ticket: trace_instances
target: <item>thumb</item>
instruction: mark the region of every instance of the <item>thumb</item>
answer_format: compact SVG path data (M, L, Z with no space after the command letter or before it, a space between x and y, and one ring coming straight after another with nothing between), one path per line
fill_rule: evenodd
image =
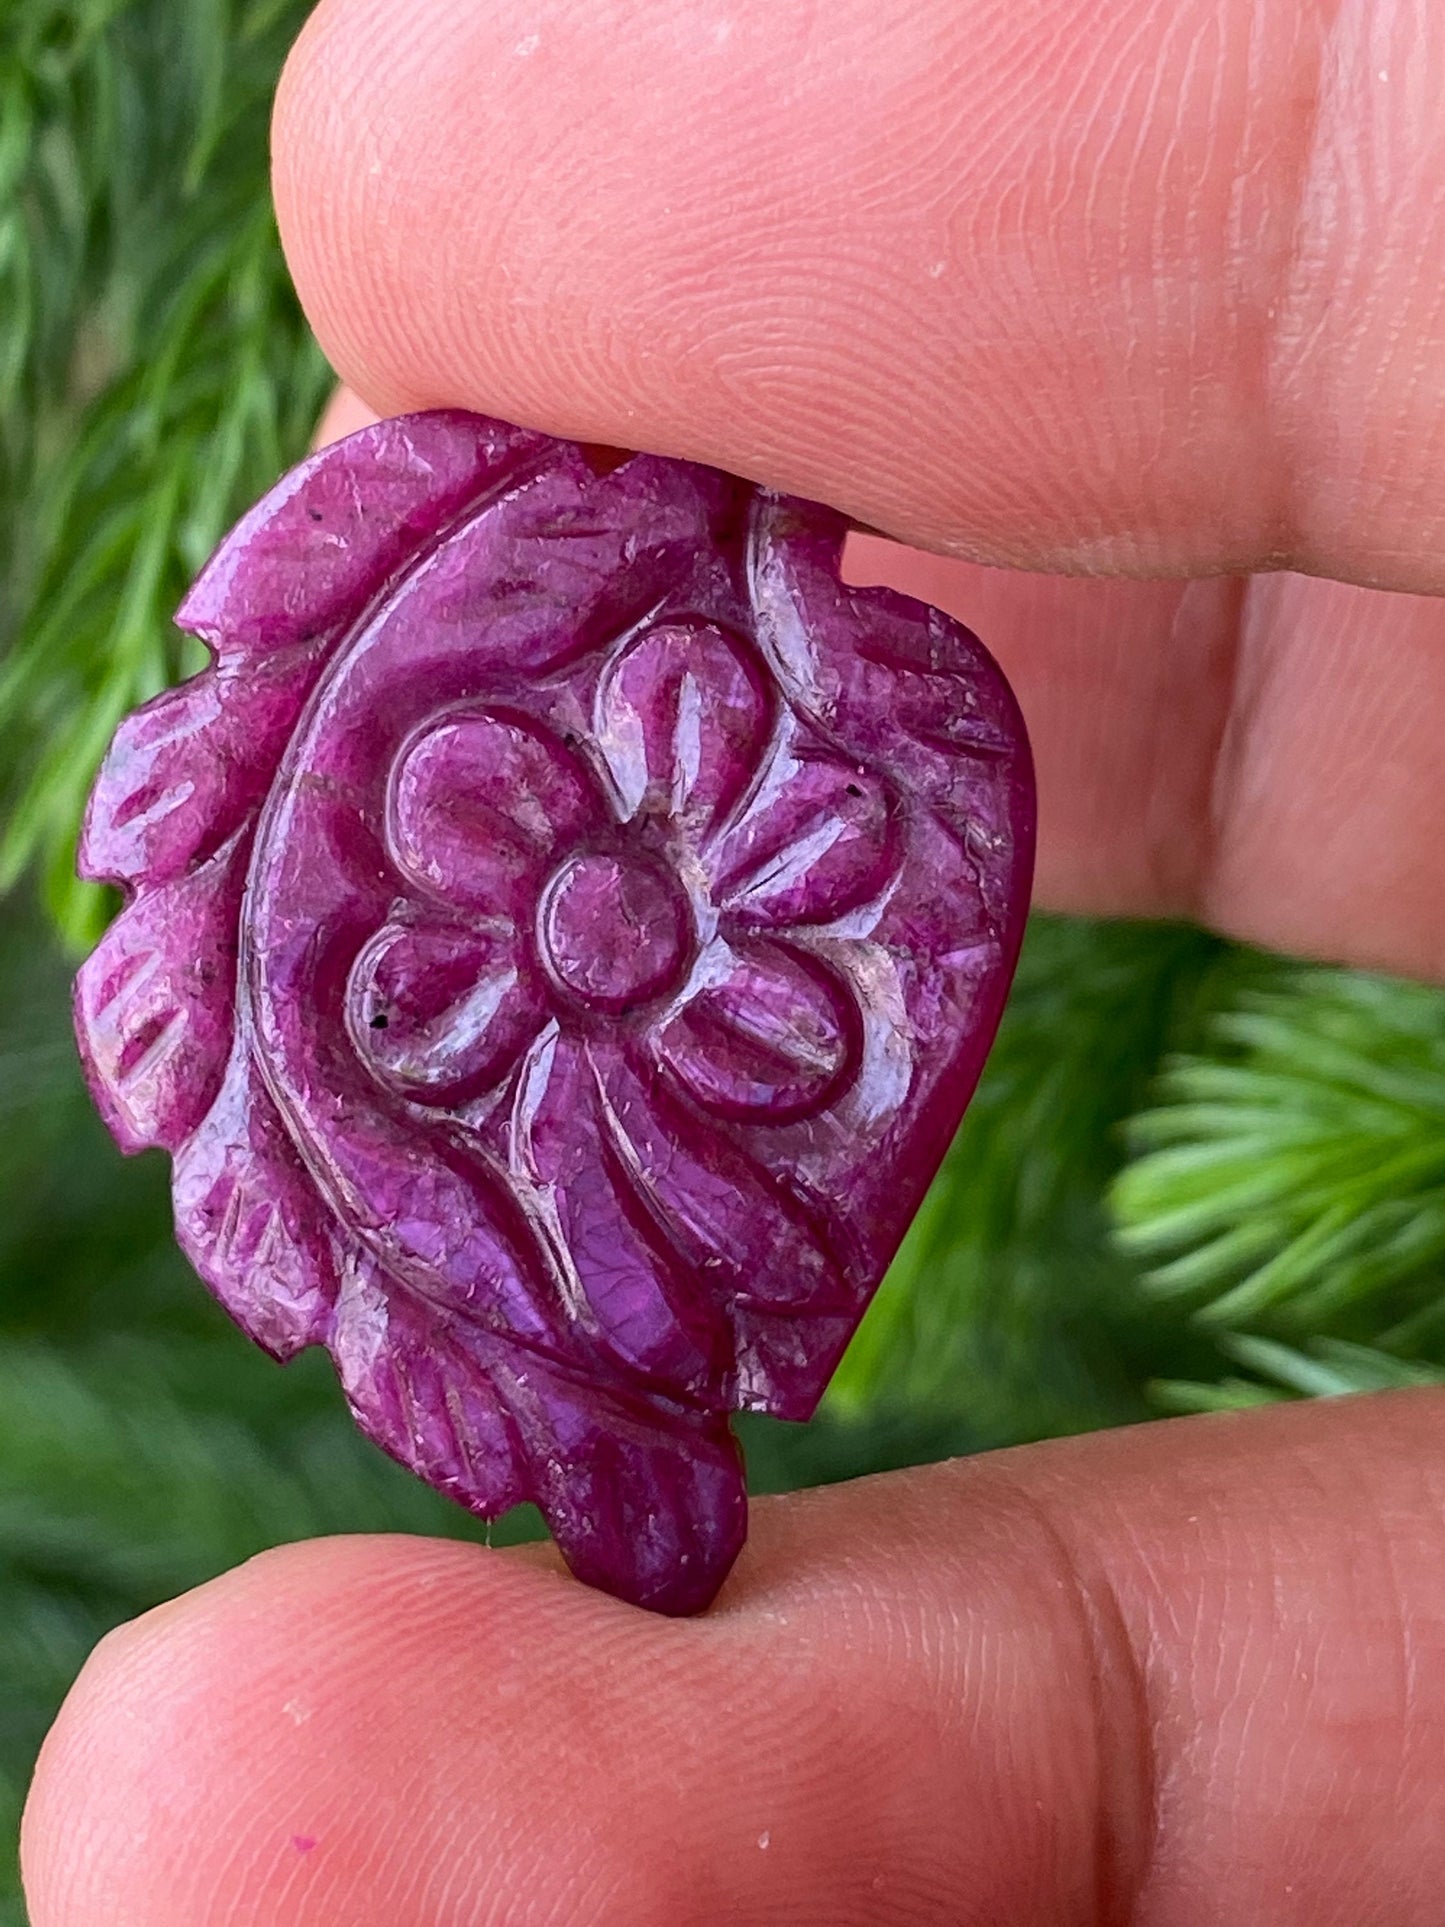
M106 1640L81 1676L43 1752L25 1823L24 1864L34 1927L559 1927L1099 1927L1128 1920L1160 1926L1438 1927L1445 1860L1445 1397L1412 1393L1132 1429L760 1503L752 1543L716 1610L700 1622L663 1622L578 1587L541 1554L399 1539L338 1539L274 1551Z

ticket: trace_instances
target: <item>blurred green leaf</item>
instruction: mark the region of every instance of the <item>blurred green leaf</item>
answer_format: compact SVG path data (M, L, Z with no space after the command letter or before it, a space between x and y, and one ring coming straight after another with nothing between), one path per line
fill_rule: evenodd
M1218 1342L1221 1353L1249 1369L1255 1375L1248 1380L1232 1376L1213 1382L1157 1381L1150 1390L1162 1411L1182 1413L1243 1409L1292 1397L1330 1397L1445 1384L1445 1365L1403 1360L1374 1348L1326 1338L1311 1340L1304 1350L1245 1334L1222 1334Z
M34 868L49 912L73 948L89 944L104 924L109 899L73 878L74 843L84 796L117 720L195 664L192 646L169 622L186 583L229 523L304 447L329 380L285 276L265 186L269 99L283 51L307 9L301 4L249 8L228 0L118 0L78 7L66 0L13 0L0 66L0 310L8 318L0 353L0 721L11 752L0 766L0 891Z
M1246 990L1208 1026L1207 1050L1176 1058L1158 1081L1155 1104L1132 1121L1128 1138L1135 1155L1111 1189L1119 1247L1148 1268L1147 1287L1163 1302L1176 1300L1204 1324L1291 1339L1314 1334L1369 1341L1405 1356L1440 1343L1445 1330L1445 999L1435 990L1395 980L1325 969L1293 969L1268 988Z

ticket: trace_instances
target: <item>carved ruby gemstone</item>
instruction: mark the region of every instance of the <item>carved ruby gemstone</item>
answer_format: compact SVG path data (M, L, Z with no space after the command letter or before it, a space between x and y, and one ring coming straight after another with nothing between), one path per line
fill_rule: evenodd
M209 643L215 666L123 723L96 783L82 846L83 873L121 882L130 901L77 979L77 1027L96 1098L122 1146L172 1152L178 1238L224 1306L273 1355L326 1343L359 1424L384 1448L483 1517L534 1499L575 1572L627 1599L671 1613L705 1607L742 1544L747 1507L731 1409L809 1416L927 1186L975 1083L1004 1002L1026 910L1035 810L1024 729L998 669L960 624L904 597L840 583L841 517L697 466L638 455L607 468L578 447L452 410L382 422L303 462L242 521L197 580L177 619Z

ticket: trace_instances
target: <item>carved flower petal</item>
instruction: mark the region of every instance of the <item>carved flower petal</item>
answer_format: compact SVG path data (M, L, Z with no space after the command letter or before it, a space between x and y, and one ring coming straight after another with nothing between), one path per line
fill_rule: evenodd
M829 755L794 751L781 751L744 816L721 837L706 856L715 898L745 925L770 928L827 922L868 901L883 889L895 864L889 793L866 769L848 766Z
M600 814L600 800L578 756L532 721L510 714L460 712L427 729L404 753L393 778L388 808L388 840L394 860L407 878L450 903L518 921L529 921L546 873Z
M350 974L346 1004L347 1024L359 1056L383 1082L418 1102L453 1103L478 1094L500 1080L520 1058L544 1021L544 1006L529 969L517 956L515 942L486 931L454 926L388 924L362 949Z
M721 1115L760 1124L782 1124L819 1112L842 1086L857 1057L856 1029L844 991L821 964L775 943L762 943L724 954L718 971L705 979L684 1007L661 1028L655 1042L662 1060L698 1102Z
M713 1306L696 1295L673 1247L644 1213L633 1208L631 1186L618 1165L599 1115L598 1074L586 1045L553 1027L540 1039L520 1077L511 1129L511 1163L514 1180L536 1203L529 1215L544 1228L566 1294L578 1306L583 1321L627 1368L676 1392L724 1397L728 1358L726 1325Z
M143 893L117 917L77 975L75 997L77 1034L93 1093L115 1137L128 1152L155 1144L174 1150L205 1115L218 1089L231 1047L235 998L238 918L244 883L246 847L235 839L192 874Z
M177 1240L227 1311L257 1343L281 1360L327 1335L336 1282L328 1216L254 1065L246 1039L238 1039L214 1105L175 1158L173 1183Z
M771 711L761 670L740 645L711 624L664 624L639 634L609 665L599 688L597 732L627 819L650 805L700 833L735 801L752 777L769 735Z

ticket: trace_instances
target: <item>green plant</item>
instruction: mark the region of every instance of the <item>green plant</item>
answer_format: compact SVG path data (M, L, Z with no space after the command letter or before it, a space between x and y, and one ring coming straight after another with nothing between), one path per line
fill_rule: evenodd
M1434 989L1328 969L1282 971L1272 988L1247 992L1214 1016L1207 1030L1208 1052L1180 1057L1167 1067L1156 1089L1157 1102L1129 1126L1133 1159L1116 1180L1112 1193L1122 1250L1149 1265L1144 1286L1153 1297L1186 1303L1211 1328L1249 1328L1287 1338L1328 1336L1368 1340L1403 1357L1438 1351L1445 1332L1445 1001Z
M126 712L198 662L168 620L187 580L233 518L303 447L327 386L326 369L300 317L280 256L265 186L267 113L279 60L305 9L275 0L89 0L13 0L0 69L0 389L0 613L9 641L0 671L0 725L13 749L0 771L0 890L37 867L53 919L74 947L95 937L108 911L104 893L73 878L74 845L82 801L112 728Z

